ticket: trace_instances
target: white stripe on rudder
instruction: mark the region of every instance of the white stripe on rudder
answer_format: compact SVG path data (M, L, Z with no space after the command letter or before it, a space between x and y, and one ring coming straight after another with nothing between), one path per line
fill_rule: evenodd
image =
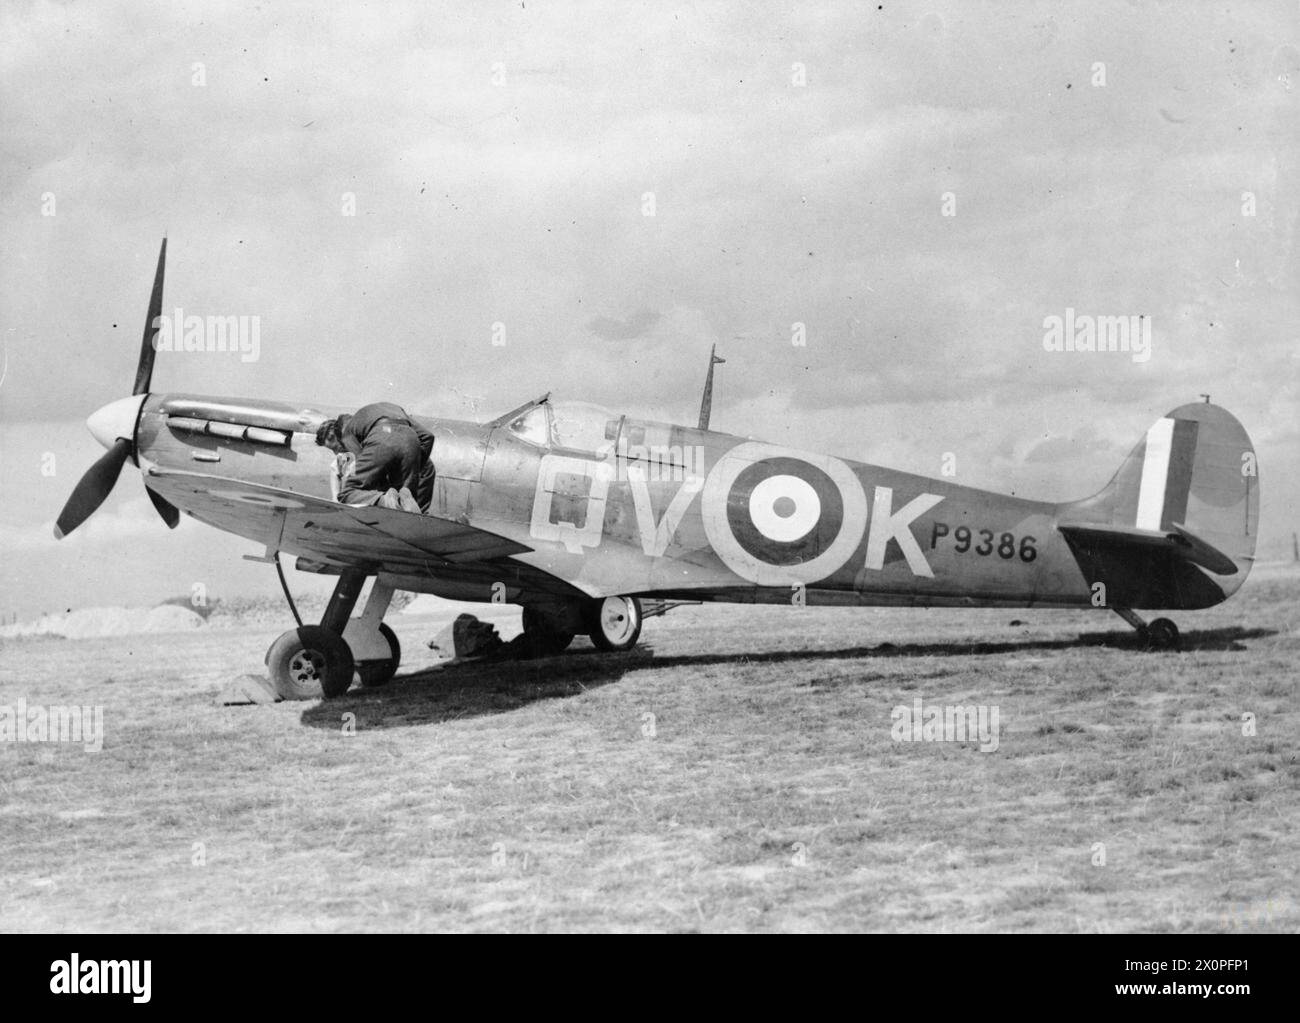
M1146 446L1139 492L1135 525L1138 529L1160 530L1172 445L1174 420L1162 417L1149 430L1146 437Z

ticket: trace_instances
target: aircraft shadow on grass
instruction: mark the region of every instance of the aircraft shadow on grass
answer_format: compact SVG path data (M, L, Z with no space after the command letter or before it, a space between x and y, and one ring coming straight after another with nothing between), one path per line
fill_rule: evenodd
M543 700L566 698L619 681L627 673L643 669L885 658L958 657L1091 648L1141 649L1143 644L1134 632L1115 630L1080 634L1075 638L984 641L956 640L926 643L862 645L828 650L783 650L752 653L709 653L656 656L651 646L640 647L622 654L583 649L552 657L528 660L476 660L401 674L380 688L353 688L346 696L307 708L300 719L304 725L336 731L344 714L355 713L358 728L407 727L510 712ZM1182 635L1181 648L1184 652L1206 651L1245 652L1245 641L1278 635L1275 629L1229 627L1191 631ZM1153 658L1170 654L1152 651Z

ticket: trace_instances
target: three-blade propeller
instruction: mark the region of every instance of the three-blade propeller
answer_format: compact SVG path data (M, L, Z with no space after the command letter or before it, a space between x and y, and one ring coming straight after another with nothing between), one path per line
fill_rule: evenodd
M126 461L135 454L135 421L139 409L149 392L156 353L155 343L161 311L166 251L166 241L164 237L160 250L143 336L132 395L139 398L139 403L126 402L134 407L136 414L118 424L119 417L110 414L115 407L111 405L97 413L115 436L110 436L97 427L94 415L90 421L91 429L108 449L79 480L56 521L54 535L60 539L79 526L97 510L111 492ZM179 510L146 485L146 490L152 503L170 529L179 522Z

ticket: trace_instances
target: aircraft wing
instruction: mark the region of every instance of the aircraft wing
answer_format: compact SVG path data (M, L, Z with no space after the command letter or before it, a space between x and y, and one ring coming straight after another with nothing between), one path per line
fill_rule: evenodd
M1181 523L1173 523L1170 531L1149 530L1132 527L1122 527L1096 523L1058 524L1057 528L1069 539L1078 541L1086 545L1117 546L1133 545L1166 550L1187 561L1205 568L1219 575L1237 574L1237 565L1228 555L1189 531Z
M150 469L144 478L147 486L196 518L219 529L249 538L270 548L338 567L362 567L372 572L417 575L505 577L540 589L571 594L570 584L537 569L506 558L532 549L498 534L447 519L375 507L358 508L273 487L204 474Z

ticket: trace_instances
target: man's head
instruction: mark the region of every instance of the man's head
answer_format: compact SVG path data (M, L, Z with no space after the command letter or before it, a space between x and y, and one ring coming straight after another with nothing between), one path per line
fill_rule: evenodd
M337 454L346 450L341 438L342 416L335 419L327 419L317 428L315 439L317 445L326 447Z

